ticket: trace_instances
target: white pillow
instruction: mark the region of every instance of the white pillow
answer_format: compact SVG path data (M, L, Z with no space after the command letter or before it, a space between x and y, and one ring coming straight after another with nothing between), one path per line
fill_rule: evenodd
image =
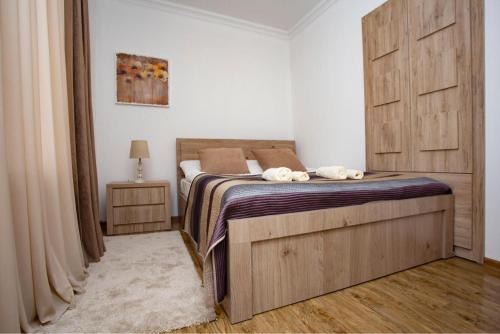
M201 173L201 167L200 160L186 160L180 162L180 167L182 170L187 180L190 182L199 174Z
M201 167L200 160L186 160L180 162L180 167L182 170L185 176L192 173L193 172L201 172Z
M263 172L263 171L257 160L246 160L247 164L250 174L262 174Z
M199 174L202 173L201 168L200 160L186 160L180 162L180 166L187 180L190 182ZM247 166L249 170L250 174L262 174L263 171L257 160L247 160ZM246 175L248 174L243 174Z

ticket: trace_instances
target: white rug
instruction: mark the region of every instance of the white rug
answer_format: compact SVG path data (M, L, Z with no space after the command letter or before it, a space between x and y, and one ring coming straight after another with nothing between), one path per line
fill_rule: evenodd
M215 314L213 307L208 307L205 302L205 294L191 258L179 232L167 232L105 237L106 253L99 263L90 264L86 292L77 298L75 308L66 311L58 321L43 327L45 332L158 332L171 330L214 320Z

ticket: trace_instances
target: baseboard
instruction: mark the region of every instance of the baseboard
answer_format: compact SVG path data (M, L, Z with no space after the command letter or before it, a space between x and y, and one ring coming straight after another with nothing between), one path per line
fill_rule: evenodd
M500 269L500 261L492 259L485 257L484 260L484 264L492 266L497 268Z

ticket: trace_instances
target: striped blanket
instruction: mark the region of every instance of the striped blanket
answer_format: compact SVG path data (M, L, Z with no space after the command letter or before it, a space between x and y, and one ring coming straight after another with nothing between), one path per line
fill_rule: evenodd
M228 220L315 210L362 204L374 201L404 199L452 193L447 185L429 178L404 176L405 175L381 173L368 175L362 180L336 181L321 178L311 173L311 180L304 182L272 182L262 180L260 176L232 176L201 174L194 179L191 186L186 207L184 229L191 237L199 254L203 259L204 284L208 291L209 298L213 298L217 304L223 300L227 289L226 235Z

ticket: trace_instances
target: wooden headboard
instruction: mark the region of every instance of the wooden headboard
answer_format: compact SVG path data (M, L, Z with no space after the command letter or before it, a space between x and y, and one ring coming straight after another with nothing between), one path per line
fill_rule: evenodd
M176 159L177 181L177 187L180 188L180 181L184 176L182 171L179 166L181 161L186 160L199 160L199 150L206 148L234 148L238 147L242 148L247 160L255 159L252 153L252 149L273 148L291 148L295 153L295 141L289 140L252 140L230 139L204 139L182 138L176 138Z

